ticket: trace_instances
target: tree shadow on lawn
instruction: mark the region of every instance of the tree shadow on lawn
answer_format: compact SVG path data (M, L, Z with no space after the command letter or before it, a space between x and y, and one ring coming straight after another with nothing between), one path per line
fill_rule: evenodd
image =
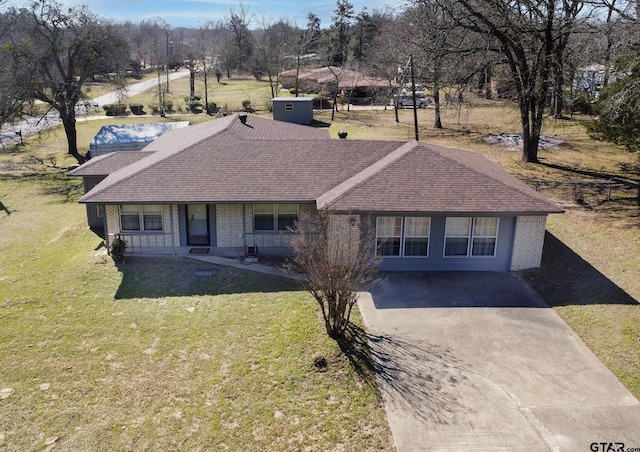
M295 291L300 290L299 285L294 281L284 278L207 263L186 258L165 256L157 257L127 256L124 262L117 265L122 275L122 281L115 295L115 299L144 298L155 298L189 296L231 294L241 293Z
M543 298L549 306L554 307L558 306L581 305L610 304L630 305L639 304L636 300L577 254L555 236L547 231L545 237L542 262L539 270L530 270L522 272L524 278Z
M405 408L419 417L440 424L454 424L459 414L470 412L472 409L463 405L457 398L455 388L467 380L461 368L461 363L448 351L432 344L416 345L390 335L373 335L356 325L351 324L343 339L337 341L342 351L363 382L373 387L379 386L386 405L395 408Z

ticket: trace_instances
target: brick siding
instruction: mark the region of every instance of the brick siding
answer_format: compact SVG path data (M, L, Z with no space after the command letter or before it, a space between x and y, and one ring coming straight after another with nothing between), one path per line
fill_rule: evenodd
M546 225L546 216L521 216L517 218L510 271L516 271L539 267L541 262L542 254Z

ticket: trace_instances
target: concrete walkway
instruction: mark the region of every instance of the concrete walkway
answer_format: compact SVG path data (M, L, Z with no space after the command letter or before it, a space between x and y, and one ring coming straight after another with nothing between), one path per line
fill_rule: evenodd
M429 273L425 274L390 274L369 293L362 294L359 304L366 326L391 429L398 451L450 450L569 451L607 450L590 448L592 443L624 443L624 448L640 448L640 404L556 315L522 282L509 274L485 273ZM620 446L613 444L611 450L618 450Z

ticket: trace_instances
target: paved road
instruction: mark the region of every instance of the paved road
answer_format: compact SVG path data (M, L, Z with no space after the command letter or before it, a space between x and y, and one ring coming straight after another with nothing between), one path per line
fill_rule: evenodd
M29 118L12 124L4 125L0 130L0 147L2 147L20 141L19 132L25 138L36 134L61 124L58 112L51 112L43 117ZM97 97L91 100L88 107L81 105L76 106L76 113L78 118L87 119L91 118L90 114L100 110L103 105L115 103L124 99L150 90L158 86L158 79L152 79L130 85L124 95L114 92ZM179 71L169 73L169 81L189 75L189 69L183 69Z
M487 273L450 273L404 274L396 273L361 297L359 304L367 329L384 401L395 442L399 452L433 450L458 451L464 450L555 451L589 451L593 442L624 443L626 448L640 448L640 404L575 335L524 283L509 274Z

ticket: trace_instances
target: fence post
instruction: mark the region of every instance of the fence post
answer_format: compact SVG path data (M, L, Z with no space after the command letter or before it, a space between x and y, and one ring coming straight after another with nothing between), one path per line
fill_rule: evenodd
M539 190L540 185L540 181L539 178L536 182L536 192L540 191Z
M612 179L609 179L608 182L607 197L607 201L610 201L611 197Z

